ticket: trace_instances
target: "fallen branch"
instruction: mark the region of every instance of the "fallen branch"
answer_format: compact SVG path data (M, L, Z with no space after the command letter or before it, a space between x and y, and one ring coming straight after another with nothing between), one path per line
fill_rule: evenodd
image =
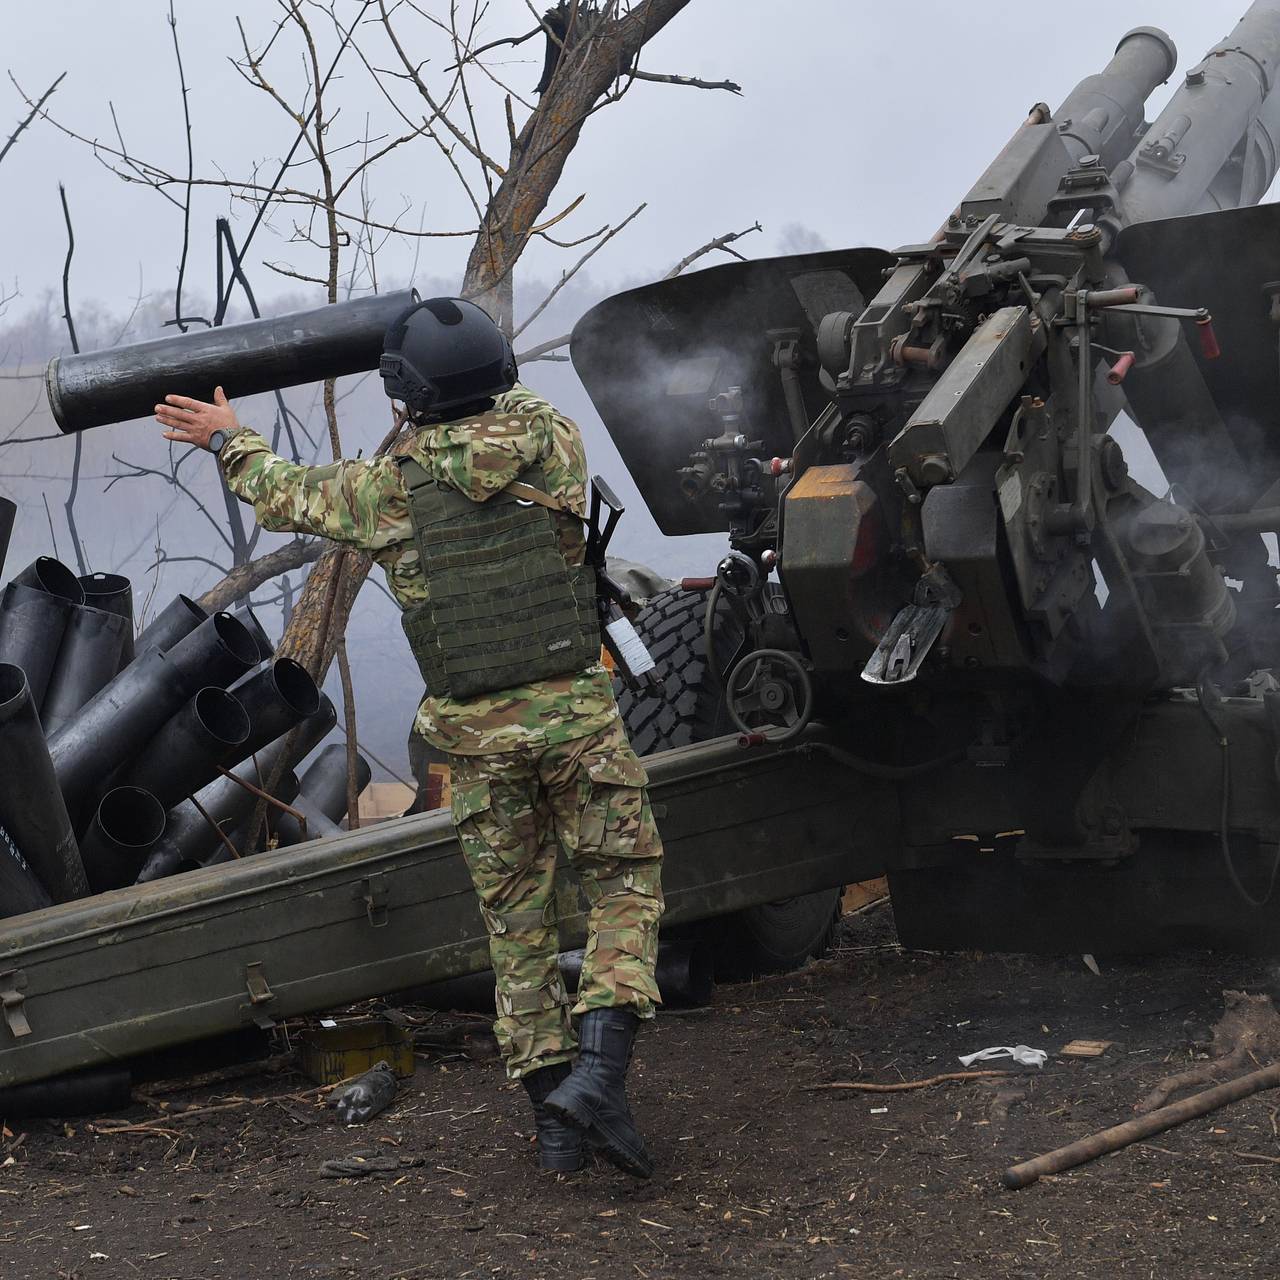
M1152 1112L1142 1118L1122 1123L1007 1169L1002 1177L1003 1186L1012 1190L1022 1189L1046 1175L1055 1174L1117 1151L1142 1140L1262 1091L1280 1087L1280 1065L1273 1065Z
M841 1090L874 1093L894 1093L918 1090L949 1082L962 1082L995 1077L1003 1077L1020 1074L1005 1070L980 1070L939 1074L924 1080L885 1084L854 1082L840 1082L808 1086L808 1091Z

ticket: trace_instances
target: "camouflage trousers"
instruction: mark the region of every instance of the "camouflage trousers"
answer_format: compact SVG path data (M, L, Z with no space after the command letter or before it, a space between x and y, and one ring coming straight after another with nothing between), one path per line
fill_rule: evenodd
M644 1019L652 1016L659 997L654 976L659 918L664 907L660 879L662 849L645 788L647 777L617 718L603 731L540 750L451 757L453 819L487 927L496 982L497 1036L511 1078L575 1057L576 1043L568 997L558 967L556 864L561 849L580 880L589 907L587 944L574 1014L607 1007L626 1007Z

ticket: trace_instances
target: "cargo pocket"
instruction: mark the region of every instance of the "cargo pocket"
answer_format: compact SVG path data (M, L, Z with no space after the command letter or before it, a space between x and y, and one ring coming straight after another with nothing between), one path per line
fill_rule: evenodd
M486 778L465 782L453 781L451 789L451 815L455 828L459 828L468 820L489 811L491 807L490 783Z
M582 808L579 831L578 850L579 855L614 858L630 856L638 832L645 800L643 788L647 785L648 775L637 757L629 749L624 753L604 756L586 764L586 797Z

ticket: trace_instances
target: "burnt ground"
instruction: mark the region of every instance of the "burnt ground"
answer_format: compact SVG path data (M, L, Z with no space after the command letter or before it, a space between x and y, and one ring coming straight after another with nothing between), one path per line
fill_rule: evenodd
M1280 1094L1263 1094L1018 1194L999 1187L1004 1166L1128 1117L1132 1105L1162 1076L1189 1063L1191 1042L1220 1014L1224 987L1266 990L1274 972L1260 961L1198 955L1103 964L1099 978L1076 957L1058 959L904 953L893 944L890 912L885 908L845 921L836 953L800 974L720 990L713 1010L662 1016L637 1053L633 1098L660 1169L650 1184L638 1184L604 1166L559 1180L534 1170L523 1094L504 1082L482 1026L458 1048L429 1052L391 1110L361 1129L340 1129L303 1079L286 1070L165 1094L103 1121L16 1121L0 1152L0 1263L5 1277L364 1277L370 1280L489 1277L655 1280L660 1277L1214 1277L1280 1273ZM840 1080L890 1082L957 1070L956 1053L1019 1041L1055 1052L1042 1073L879 1096L811 1088ZM380 1178L321 1179L321 1162L358 1151L401 1156L408 1167ZM1117 1041L1102 1059L1061 1059L1056 1051L1075 1037ZM433 1034L449 1027L449 1015L421 1013ZM105 1134L125 1120L142 1128Z

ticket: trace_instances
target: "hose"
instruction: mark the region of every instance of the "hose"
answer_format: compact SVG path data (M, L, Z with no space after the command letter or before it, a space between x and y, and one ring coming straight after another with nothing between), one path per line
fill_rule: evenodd
M722 590L722 583L718 575L709 595L704 617L704 643L708 668L716 684L721 688L725 687L723 676L715 653L714 628L716 613Z
M1280 870L1280 845L1272 866L1265 897L1258 899L1249 892L1239 876L1231 850L1229 838L1229 816L1231 785L1230 742L1225 729L1211 709L1210 700L1219 697L1205 672L1196 683L1197 702L1201 711L1217 738L1221 753L1220 809L1218 830L1222 860L1230 883L1240 899L1252 909L1258 910L1268 905L1274 895Z

